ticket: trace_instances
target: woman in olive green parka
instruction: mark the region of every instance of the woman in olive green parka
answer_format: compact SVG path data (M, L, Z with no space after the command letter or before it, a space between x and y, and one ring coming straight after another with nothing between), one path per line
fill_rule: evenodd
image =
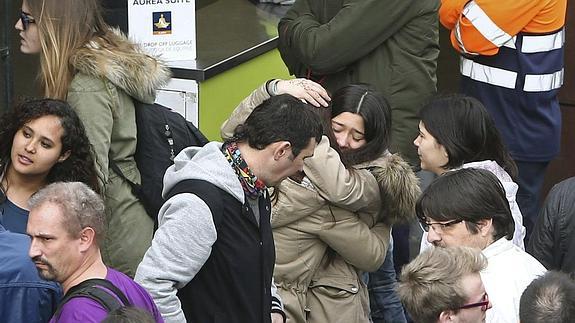
M137 142L137 135L134 100L149 103L154 103L156 90L169 79L169 70L155 59L137 51L107 50L103 39L94 39L71 57L71 61L77 72L68 90L67 100L83 121L96 155L98 169L105 198L108 232L102 251L107 264L133 277L140 262L151 243L153 232L153 221L146 212L142 204L134 195L129 184L111 169L110 163L114 162L128 180L138 184L142 181L134 158ZM117 32L113 34L121 45L132 46L124 36Z

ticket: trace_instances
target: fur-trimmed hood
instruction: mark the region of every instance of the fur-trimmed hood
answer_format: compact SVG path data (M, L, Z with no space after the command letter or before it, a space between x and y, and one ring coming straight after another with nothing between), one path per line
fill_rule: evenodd
M419 184L419 180L413 171L410 165L397 154L390 154L382 158L378 159L378 166L371 168L372 172L378 181L382 195L383 212L382 210L383 221L390 224L410 222L415 216L415 206L417 199L421 193Z
M111 38L109 43L101 38L96 38L74 53L70 59L70 64L79 72L96 77L106 79L135 99L147 103L154 103L156 90L167 84L171 76L169 68L160 60L145 53L138 46L133 44L123 33L113 28L111 33L107 33L106 38Z
M415 203L420 194L419 180L408 163L398 155L387 152L375 160L354 166L357 172L355 181L365 181L373 176L377 182L378 189L370 185L353 184L353 188L333 189L334 185L347 185L346 175L338 174L337 170L331 168L329 160L334 158L334 155L325 156L322 148L324 143L322 139L316 150L313 157L307 160L304 169L311 183L298 183L290 178L285 179L279 186L275 192L276 198L272 212L272 228L278 228L315 214L320 214L318 218L327 216L330 220L335 212L353 212L371 227L380 221L390 225L401 222L408 222L415 218ZM364 197L379 194L381 206L374 203L369 203ZM367 170L370 174L365 174Z

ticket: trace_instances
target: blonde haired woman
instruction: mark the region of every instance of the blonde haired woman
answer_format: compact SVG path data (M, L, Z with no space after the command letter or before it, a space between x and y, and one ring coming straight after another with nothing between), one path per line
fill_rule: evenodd
M21 38L21 52L29 54L40 54L41 73L39 78L45 97L67 100L83 121L89 138L94 148L97 166L106 203L109 230L103 252L107 264L133 277L139 263L150 244L153 230L153 222L147 215L142 205L131 192L130 186L109 168L110 161L116 163L127 178L138 183L141 179L134 160L136 145L136 125L133 99L149 103L154 102L156 90L168 81L170 71L154 58L144 54L122 34L108 26L103 20L99 0L23 0L21 15L15 26Z

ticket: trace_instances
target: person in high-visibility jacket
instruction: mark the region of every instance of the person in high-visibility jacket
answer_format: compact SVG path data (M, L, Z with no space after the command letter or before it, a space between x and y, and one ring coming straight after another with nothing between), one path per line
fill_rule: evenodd
M563 82L563 64L565 32L564 28L567 0L442 0L439 14L442 25L451 30L451 41L454 48L460 53L461 91L480 100L492 115L519 170L517 201L523 214L528 238L536 221L539 204L539 195L548 163L558 154L560 146L561 115L557 94Z

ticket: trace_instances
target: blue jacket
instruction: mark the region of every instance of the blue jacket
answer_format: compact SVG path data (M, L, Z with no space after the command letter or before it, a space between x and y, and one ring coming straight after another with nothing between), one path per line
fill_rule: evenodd
M0 225L0 322L8 323L33 322L48 322L61 296L61 289L58 284L42 280L39 276L37 270L28 255L28 250L30 246L30 239L26 235L9 232Z

